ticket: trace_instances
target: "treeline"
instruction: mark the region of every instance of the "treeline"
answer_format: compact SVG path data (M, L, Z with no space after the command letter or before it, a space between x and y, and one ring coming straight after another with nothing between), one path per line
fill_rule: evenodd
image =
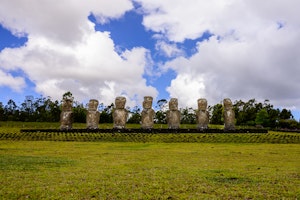
M249 101L245 102L241 100L234 102L233 107L235 114L237 126L251 126L277 128L292 129L300 129L300 123L294 119L290 110L284 109L280 110L273 107L267 99L263 103L258 102L254 99L250 99ZM60 120L61 106L61 102L56 100L54 101L49 97L34 98L31 96L27 96L21 105L17 105L13 99L9 100L5 105L0 101L0 121L12 121L35 122L57 122ZM223 124L223 106L221 102L208 108L210 115L210 124ZM87 106L80 102L74 101L73 110L74 122L85 123L86 121ZM113 123L112 114L115 104L105 105L100 102L99 109L101 112L100 119L100 123ZM195 113L196 109L192 108L181 108L181 124L196 124L196 118ZM163 99L157 102L159 108L156 112L155 123L164 124L166 121L167 100ZM128 123L140 123L141 115L141 108L137 106L133 108L128 107L125 109L129 110L129 116ZM69 91L66 95L72 95Z
M233 106L234 112L235 110L236 125L241 126L247 126L268 127L272 128L295 129L300 129L300 123L295 120L290 110L286 109L285 108L281 110L277 108L270 104L269 100L265 100L264 102L258 102L254 99L250 99L249 101L245 102L241 100L234 102ZM222 115L223 111L223 107L221 103L208 108L211 114L210 124L223 124L223 119Z

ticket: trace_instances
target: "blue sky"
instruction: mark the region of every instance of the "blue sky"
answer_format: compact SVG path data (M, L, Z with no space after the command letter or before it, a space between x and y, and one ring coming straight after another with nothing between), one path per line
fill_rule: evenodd
M54 99L60 99L64 92L71 91L77 100L85 102L94 97L108 106L116 96L122 95L127 97L127 106L141 105L143 96L152 95L156 101L163 98L168 99L172 97L178 98L180 107L197 107L197 98L206 98L209 104L213 105L228 97L233 101L241 99L245 101L254 98L261 102L268 98L275 107L291 109L296 119L300 119L300 87L299 80L300 24L298 10L300 4L297 0L279 1L234 1L219 0L207 1L191 0L187 1L177 0L138 0L134 1L124 0L77 2L64 0L57 4L49 0L43 2L32 0L25 2L0 0L0 102L6 103L10 98L21 104L27 95L40 96L50 96Z

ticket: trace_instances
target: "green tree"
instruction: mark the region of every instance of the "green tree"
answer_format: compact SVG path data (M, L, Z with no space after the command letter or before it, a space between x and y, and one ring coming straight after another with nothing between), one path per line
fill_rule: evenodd
M73 108L73 112L74 122L83 123L87 122L86 121L86 116L87 112L86 109L82 103L76 102L75 101L75 106Z
M159 110L160 111L156 111L155 118L154 117L154 122L158 124L164 124L168 123L166 121L166 112Z
M18 108L15 102L11 99L6 103L8 104L4 107L4 111L6 120L11 121L18 121L19 114L19 110L16 108Z
M63 94L63 99L62 97L63 100L68 99L74 101L74 99L73 94L69 91Z
M209 112L211 113L211 117L210 122L212 124L224 124L223 116L222 115L223 111L223 107L221 103L217 104L212 107L211 106Z
M280 119L278 124L280 128L287 129L299 129L300 127L300 123L293 119Z
M4 103L0 102L0 121L4 121L4 109L3 104Z
M244 102L241 100L235 102L233 106L233 108L235 112L236 120L236 124L239 125L248 125L252 126L255 125L255 121L257 113L262 109L262 105L261 103L257 103L255 99L251 99L247 102Z
M101 114L100 115L100 123L113 123L112 110L113 112L114 105L112 102L111 105L107 106L103 106L103 104L101 105L103 109L102 110Z
M180 109L181 115L181 123L184 124L194 124L196 123L196 119L195 112L193 109L194 108L186 108L184 109Z
M269 115L266 109L261 109L257 114L255 121L255 122L257 125L261 125L265 127L269 126Z
M157 105L159 106L160 110L164 110L164 109L166 106L168 102L166 99L161 99L157 101Z
M283 108L279 115L279 118L282 119L289 119L293 118L293 117L290 110L288 110L284 108L284 110Z
M133 107L135 108L130 112L131 117L128 119L128 123L137 124L139 124L141 122L141 118L140 109L138 106Z

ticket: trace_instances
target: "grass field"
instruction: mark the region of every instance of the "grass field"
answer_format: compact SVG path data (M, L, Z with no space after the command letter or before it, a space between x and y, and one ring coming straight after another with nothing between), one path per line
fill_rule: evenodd
M22 123L0 122L0 199L300 199L300 133L290 133L270 132L266 134L146 134L126 134L68 133L21 133L20 128L58 128L56 123ZM84 124L75 124L75 128L84 128ZM104 128L111 128L111 124L107 124ZM133 124L131 128L139 126Z
M23 141L0 141L0 199L207 199L300 199L300 149L298 144L246 144L164 143L75 142Z
M8 128L35 128L40 129L44 128L51 129L59 129L61 123L57 122L25 122L5 121L0 121L0 130L1 128L1 127ZM113 124L111 123L101 123L100 125L99 123L99 128L103 128L104 129L109 128L113 128ZM73 123L73 128L86 128L86 124L84 123ZM179 127L184 128L195 128L198 126L195 124L183 124ZM126 124L126 128L139 128L142 126L139 124ZM154 124L154 128L167 128L167 124ZM224 125L214 125L210 124L208 128L217 128L222 129ZM239 128L246 128L244 127L236 127Z

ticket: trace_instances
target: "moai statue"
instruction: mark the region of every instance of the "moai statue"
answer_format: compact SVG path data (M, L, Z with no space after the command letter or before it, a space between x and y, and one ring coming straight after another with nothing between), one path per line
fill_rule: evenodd
M227 98L223 100L224 108L224 130L235 130L235 124L234 126L235 120L235 112L234 114L232 103L230 99L228 98Z
M99 122L100 118L100 113L101 112L97 111L99 103L98 100L94 99L89 100L88 109L86 117L86 123L87 129L98 129Z
M201 99L198 99L198 110L196 112L197 127L199 130L203 130L208 129L209 118L209 114L207 110L207 100L203 98L199 98Z
M114 128L119 129L125 128L126 123L128 115L128 113L126 109L125 110L126 98L124 97L116 97L115 101L115 105L116 107L113 112L113 121L114 125L113 126Z
M73 117L72 107L73 101L70 99L64 99L62 105L62 111L60 115L60 129L63 130L70 130L72 129Z
M178 102L177 98L171 98L169 102L169 109L166 114L167 124L168 122L168 128L171 129L178 129L180 126L180 111L178 109Z
M152 104L153 98L150 96L146 96L144 97L143 106L143 110L141 114L141 127L144 129L151 129L153 128L155 112L152 108Z

